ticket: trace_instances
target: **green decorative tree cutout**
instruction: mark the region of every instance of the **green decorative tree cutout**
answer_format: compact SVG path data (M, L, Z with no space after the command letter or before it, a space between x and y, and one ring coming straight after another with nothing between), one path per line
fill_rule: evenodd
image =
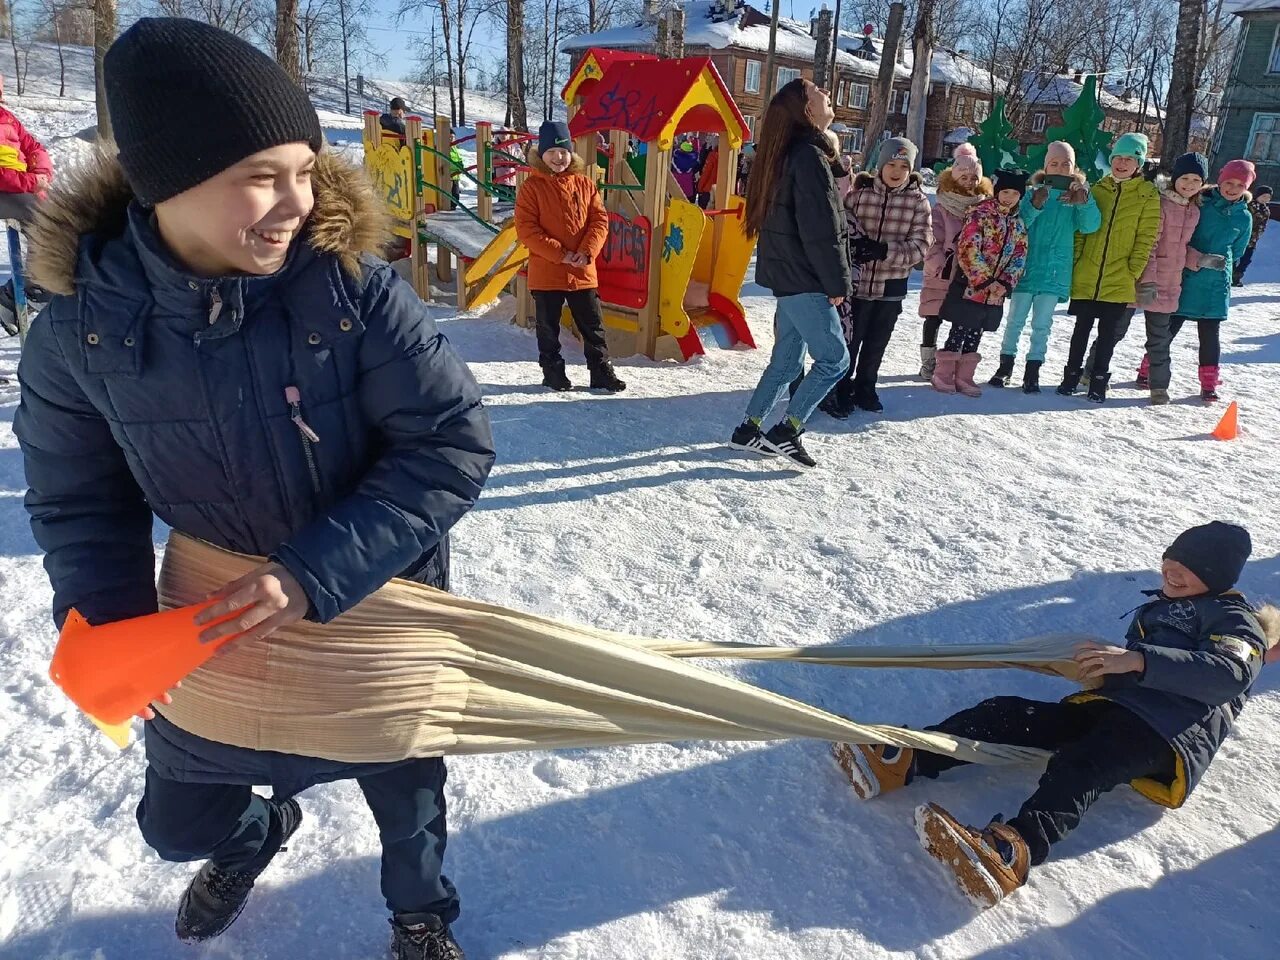
M969 140L976 150L984 172L989 177L1002 168L1026 167L1027 160L1020 152L1018 141L1010 136L1014 127L1005 116L1005 99L1001 97L996 99L990 114L978 127L978 134Z
M1090 183L1098 181L1109 170L1108 157L1113 137L1100 128L1106 118L1098 102L1095 75L1086 79L1078 99L1062 113L1062 125L1049 128L1045 133L1045 143L1029 148L1028 157L1032 170L1042 169L1048 143L1061 140L1071 144L1075 149L1078 166Z

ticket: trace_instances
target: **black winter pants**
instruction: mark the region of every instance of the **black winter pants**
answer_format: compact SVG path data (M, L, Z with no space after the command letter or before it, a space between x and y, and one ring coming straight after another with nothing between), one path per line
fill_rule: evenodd
M381 887L388 909L393 913L433 913L449 924L458 918L459 906L455 886L441 873L447 839L445 794L446 768L441 758L423 758L356 779L378 827L382 843ZM144 796L136 812L143 839L165 860L176 862L212 860L222 869L235 870L252 866L260 853L269 857L270 806L246 784L182 782L165 778L152 767L147 767Z
M983 328L967 327L961 326L953 323L944 346L944 351L966 354L974 353L978 351L984 332Z
M1221 321L1213 320L1193 320L1196 324L1199 338L1199 366L1219 366L1221 357L1220 334ZM1182 327L1190 318L1179 316L1175 316L1170 319L1169 330L1170 343L1175 338Z
M573 320L582 338L587 367L594 370L610 362L604 331L601 307L596 289L574 291L532 291L535 304L536 324L540 366L545 370L563 366L560 343L561 318L563 307L568 304Z
M1111 361L1121 325L1132 317L1126 304L1097 301L1073 301L1077 318L1071 340L1067 365L1067 370L1079 370L1083 368L1091 331L1096 319L1098 332L1095 343L1093 375L1109 374Z
M1100 699L1080 703L1035 701L1018 697L994 697L958 713L929 729L979 740L1053 750L1053 754L1034 794L1023 804L1017 816L1008 821L1028 843L1032 866L1046 861L1051 845L1067 836L1101 794L1138 778L1153 777L1168 783L1174 776L1175 759L1172 747L1143 720L1122 706ZM915 772L929 778L965 762L921 751L915 754Z
M853 299L852 311L846 337L850 360L849 368L836 386L837 396L842 404L874 396L881 364L902 308L902 301Z

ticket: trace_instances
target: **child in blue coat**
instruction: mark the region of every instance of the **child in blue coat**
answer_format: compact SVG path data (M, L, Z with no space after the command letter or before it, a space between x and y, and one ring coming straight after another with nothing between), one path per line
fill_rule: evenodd
M1220 327L1228 312L1234 267L1245 254L1252 234L1253 220L1249 207L1251 197L1248 191L1257 174L1251 161L1237 159L1225 164L1219 174L1217 187L1207 189L1203 196L1200 219L1189 245L1202 256L1184 270L1182 289L1176 312L1170 323L1169 341L1173 339L1187 321L1196 322L1199 336L1199 376L1202 400L1211 402L1219 399Z
M1024 393L1039 393L1039 371L1045 359L1055 308L1070 298L1076 236L1095 233L1101 224L1101 213L1084 177L1076 168L1074 148L1063 140L1048 144L1044 169L1033 176L1022 202L1023 218L1028 225L1029 243L1025 271L1011 297L1009 317L1002 345L999 366L989 385L1004 388L1012 378L1022 331L1030 314L1032 330L1023 383ZM1071 184L1067 189L1046 184L1046 177L1068 177Z
M206 642L244 631L237 643L255 642L303 619L329 623L396 576L448 587L448 531L475 503L494 460L493 439L477 385L410 287L374 254L386 239L385 218L363 175L322 150L322 128L307 96L270 58L242 40L191 19L140 19L107 52L103 71L119 154L100 161L51 197L37 220L33 269L56 296L26 342L20 364L21 400L14 427L25 458L28 510L53 588L55 624L74 607L93 625L157 612L152 520L225 549L270 559L221 592L202 625L238 610L230 623L206 627ZM382 892L392 916L395 957L405 960L460 959L449 926L458 915L457 893L441 871L446 839L443 760L436 758L357 764L246 749L198 737L164 718L164 698L145 713L147 771L137 819L144 839L166 861L204 861L180 900L175 929L185 942L216 938L238 917L256 881L301 822L296 794L320 782L357 779L382 836ZM175 100L203 121L193 125L171 107ZM254 784L274 787L270 799L251 791Z
M1007 822L998 815L982 830L962 824L935 802L916 810L916 832L927 851L950 870L962 891L978 906L989 907L1026 883L1029 869L1046 861L1051 847L1071 833L1101 794L1126 783L1148 798L1172 809L1182 805L1203 776L1243 708L1270 648L1280 639L1280 611L1268 606L1256 611L1234 587L1252 550L1250 536L1242 527L1216 521L1184 531L1163 554L1161 589L1146 592L1149 599L1136 611L1121 647L1090 642L1080 644L1074 657L1087 690L1057 703L998 696L954 715L931 729L983 741L1041 748L1053 751L1036 791ZM919 777L932 779L964 761L909 749L839 744L834 752L860 798L867 799L904 787Z

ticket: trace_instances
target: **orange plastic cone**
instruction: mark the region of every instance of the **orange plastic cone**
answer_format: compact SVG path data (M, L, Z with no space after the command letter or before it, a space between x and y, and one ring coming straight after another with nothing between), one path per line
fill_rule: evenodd
M1236 439L1239 435L1238 426L1238 404L1234 400L1229 405L1222 418L1212 432L1213 437L1224 441Z
M120 747L128 744L129 720L211 657L232 636L207 645L199 641L199 634L208 627L195 625L194 617L215 601L210 602L94 627L74 609L68 614L50 665L50 678Z

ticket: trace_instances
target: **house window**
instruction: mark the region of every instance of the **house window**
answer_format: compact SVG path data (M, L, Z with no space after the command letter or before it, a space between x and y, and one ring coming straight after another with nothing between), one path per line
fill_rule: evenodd
M863 150L865 135L863 128L852 128L849 133L845 136L844 147L845 151L849 153L860 152Z
M754 127L756 120L755 116L747 115L744 118L746 125L748 136L748 140L754 140Z
M958 96L955 101L953 113L953 117L957 119L961 118L965 115L966 97L962 96Z
M851 105L857 109L866 110L869 100L869 94L870 90L869 85L856 83L852 87L851 93L852 101Z
M1032 133L1043 133L1046 127L1047 117L1045 113L1036 113L1033 118Z
M1275 27L1275 33L1268 66L1268 73L1273 74L1280 73L1280 23Z
M974 121L980 123L984 121L990 116L990 105L987 101L975 100L974 105Z
M745 79L744 92L749 93L759 93L761 88L761 74L762 66L760 61L748 60L746 63L746 75Z
M908 112L910 95L910 91L902 91L900 97L899 112L905 114Z
M839 106L844 104L845 92L846 85L844 80L838 80L835 86L832 101L833 106Z
M788 83L800 77L801 73L800 69L780 67L777 70L777 77L776 90L779 90Z
M1280 114L1271 114L1257 113L1254 118L1247 142L1246 153L1247 158L1253 161L1271 164L1280 163Z

